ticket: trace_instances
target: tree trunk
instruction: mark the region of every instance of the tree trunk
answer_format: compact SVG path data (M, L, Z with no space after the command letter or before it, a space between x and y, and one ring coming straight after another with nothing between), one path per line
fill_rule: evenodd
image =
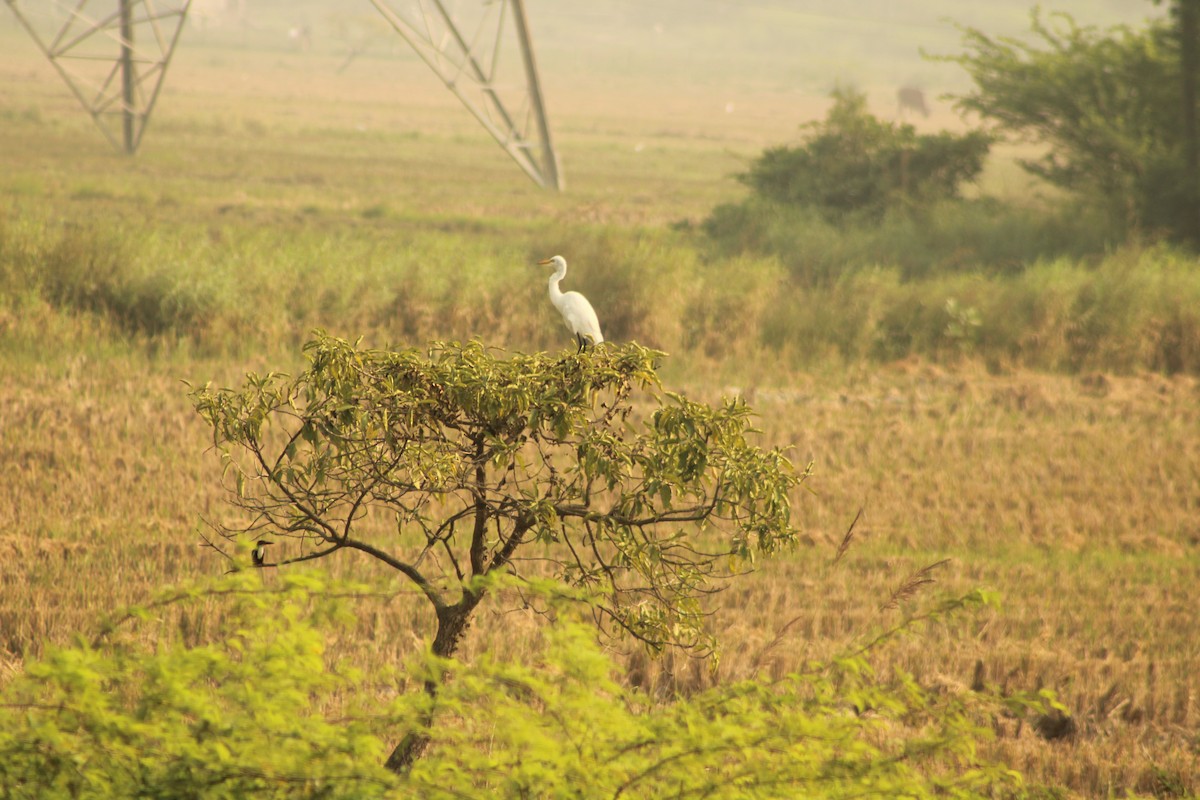
M1181 91L1182 117L1184 133L1185 179L1187 184L1186 201L1188 205L1189 228L1187 234L1193 243L1200 243L1200 140L1197 133L1197 93L1198 49L1200 34L1200 3L1196 0L1178 0L1178 29L1180 40Z
M434 655L443 658L452 658L470 624L471 614L482 598L482 594L466 593L460 602L452 606L444 606L438 610L438 627L431 649ZM386 768L398 774L405 774L424 753L430 742L430 737L426 731L432 722L432 709L424 721L424 729L411 731L405 735L389 756L385 764ZM423 687L432 700L437 696L439 681L427 680Z
M469 626L472 614L485 595L481 589L464 589L461 598L457 604L439 606L437 610L438 628L430 650L436 656L449 659L455 654L462 638ZM472 568L474 576L483 576L508 565L513 553L520 543L525 532L533 526L533 518L521 517L517 522L509 538L492 558L490 564L484 563L483 546L484 528L481 520L487 520L487 508L480 507L472 543ZM405 774L425 752L432 738L427 733L432 723L433 705L423 722L422 728L407 733L388 757L384 767L398 774ZM424 689L431 699L436 699L441 676L438 680L427 680ZM484 486L484 473L479 473L478 486Z

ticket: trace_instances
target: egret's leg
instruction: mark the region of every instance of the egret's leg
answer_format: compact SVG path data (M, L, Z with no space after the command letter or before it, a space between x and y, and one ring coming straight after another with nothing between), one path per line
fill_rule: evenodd
M578 348L577 353L581 353L585 348L586 343L586 339L580 334L576 332L576 336L578 344Z

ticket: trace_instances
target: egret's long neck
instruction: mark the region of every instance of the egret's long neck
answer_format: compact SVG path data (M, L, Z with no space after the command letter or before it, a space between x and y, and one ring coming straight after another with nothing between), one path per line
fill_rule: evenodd
M565 277L567 269L565 264L562 264L549 279L548 285L549 289L549 295L552 302L556 307L560 304L563 293L559 287L560 281Z

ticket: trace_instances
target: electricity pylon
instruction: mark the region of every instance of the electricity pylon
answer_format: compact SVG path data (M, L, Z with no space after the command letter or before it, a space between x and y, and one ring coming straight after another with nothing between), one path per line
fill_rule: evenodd
M19 0L5 0L17 17L113 146L131 155L138 149L192 0L70 0L36 0L37 13L66 12L66 21L51 18L48 23L53 35L44 38L35 23L34 12L22 8Z
M522 0L476 0L458 5L453 16L442 0L370 0L377 9L532 180L540 186L562 190L565 184L552 140ZM510 15L521 58L519 67L503 55L501 45ZM467 19L477 4L475 19ZM470 38L463 33L473 24Z

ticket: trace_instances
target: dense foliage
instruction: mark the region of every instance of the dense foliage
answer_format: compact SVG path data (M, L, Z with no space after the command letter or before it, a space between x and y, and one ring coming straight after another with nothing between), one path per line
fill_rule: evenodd
M905 798L1015 796L1022 786L1021 775L1012 769L978 758L977 743L992 736L985 721L990 714L1044 704L1037 696L995 705L996 698L964 694L934 695L903 674L884 681L859 653L819 664L777 681L743 680L663 703L622 684L586 627L565 621L545 631L539 649L543 667L483 661L472 665L436 662L430 665L450 676L438 698L444 709L456 716L455 724L440 726L430 760L419 765L411 777L426 798L460 798L466 785L482 796L567 798L846 798L867 795ZM943 603L935 616L978 604L987 598L977 594Z
M978 758L976 744L990 736L986 715L1002 710L983 694L931 694L905 675L881 680L858 653L776 682L742 681L664 703L620 683L612 662L580 619L578 594L563 587L524 585L555 605L559 620L531 637L529 663L506 663L484 656L470 664L417 653L409 669L439 683L437 706L453 723L432 728L430 755L401 777L378 766L383 750L378 731L427 719L430 696L418 693L381 701L371 695L385 677L361 675L330 658L324 640L346 622L350 601L363 587L330 584L316 573L289 572L268 586L246 570L201 589L168 593L151 606L136 609L99 641L53 651L0 693L0 796L7 798L105 800L112 798L452 798L859 797L993 797L1013 795L1022 787L1019 773ZM167 605L233 597L211 642L184 646L163 623L138 622ZM954 612L987 599L976 595L943 603L926 618ZM147 648L142 633L159 640ZM1025 699L1006 706L1019 712Z
M832 221L849 215L877 219L891 208L922 208L940 200L957 197L961 185L974 179L981 170L990 146L990 137L980 131L957 135L946 132L918 135L912 125L882 121L866 111L866 96L860 93L845 89L833 92L834 103L825 120L802 126L807 133L803 146L768 148L740 178L759 196L786 205L812 207Z
M1114 222L1125 228L1165 232L1177 239L1200 242L1200 221L1195 212L1199 188L1190 184L1196 177L1185 167L1186 125L1181 100L1182 71L1179 36L1165 20L1150 21L1141 31L1121 26L1108 31L1078 25L1069 15L1057 14L1044 20L1035 8L1032 17L1033 43L992 37L974 28L964 28L965 53L945 59L961 65L975 81L975 89L957 100L959 110L976 113L1002 132L1046 146L1039 156L1022 161L1026 170L1107 209Z
M348 683L347 674L326 661L323 628L346 614L346 607L320 595L324 583L314 575L288 577L277 590L265 590L257 574L242 572L208 589L166 593L177 603L207 596L234 597L217 639L187 648L161 625L155 627L160 646L148 648L122 636L50 651L43 660L32 664L0 694L0 797L37 799L196 798L382 798L393 781L380 764L381 742L361 720L327 720L321 706ZM151 606L134 610L117 632L123 632L134 619L150 616Z

